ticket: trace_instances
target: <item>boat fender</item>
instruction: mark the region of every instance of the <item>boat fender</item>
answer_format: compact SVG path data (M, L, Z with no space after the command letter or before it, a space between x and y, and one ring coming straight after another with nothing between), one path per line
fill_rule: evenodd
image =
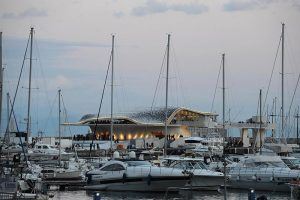
M256 175L253 175L252 178L252 180L256 180L257 179Z
M240 180L240 176L238 175L236 178L237 182L238 181Z
M270 181L274 182L273 181L275 180L273 175L271 178L270 176Z
M147 185L150 186L151 184L152 175L151 177L150 173L147 177Z
M123 180L122 178L123 185L125 183L127 178L127 174L125 172L123 175Z

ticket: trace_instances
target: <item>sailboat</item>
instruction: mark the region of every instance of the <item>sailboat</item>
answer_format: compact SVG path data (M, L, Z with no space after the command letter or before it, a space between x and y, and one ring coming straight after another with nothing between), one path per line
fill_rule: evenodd
M58 148L59 146L58 155L58 166L54 167L53 166L49 167L45 167L41 170L42 178L45 180L83 180L84 176L81 171L75 164L75 163L68 161L62 162L61 155L62 150L61 149L61 91L59 88L58 93L59 100L58 103L58 125L59 139Z
M7 154L12 153L8 156L6 161L1 160L0 175L0 199L48 199L48 194L47 196L46 191L42 191L43 185L40 177L39 179L37 171L32 171L34 168L26 158L24 146L22 144L22 140L19 136L21 146L10 146L3 150L7 150ZM7 107L8 117L7 126L5 134L6 143L10 145L10 137L11 139L10 131L12 131L13 125L16 125L16 133L19 132L16 121L14 110L14 101L13 104L10 100L9 92L7 95ZM0 69L2 73L2 31L0 34ZM2 107L2 74L1 75L1 93L0 114ZM32 46L33 28L31 28L30 32L31 48ZM9 160L11 155L13 155L13 159L14 165L11 165ZM30 58L30 69L31 71L32 60L32 51L31 49ZM23 152L22 156L26 159L20 159L19 152ZM3 154L2 147L0 151L1 158ZM28 141L28 134L26 137L26 141ZM26 53L25 54L23 64L25 59ZM18 90L16 89L16 95ZM19 81L17 87L19 86ZM27 45L28 48L28 42ZM26 50L27 53L27 47Z
M289 182L299 179L300 175L299 170L293 170L288 167L282 160L279 156L254 155L252 156L246 156L243 158L241 158L238 164L230 170L229 175L231 176L230 181L231 187L241 189L249 189L250 187L256 190L286 191L284 192L290 191ZM282 57L281 82L282 80L281 89L281 139L284 135L285 122L284 115L284 30L285 24L282 24L282 32L281 36L282 48ZM265 143L264 146L268 149L274 150L274 152L279 153L287 153L288 149L286 142L276 144L274 143ZM261 105L261 99L260 102Z
M285 155L289 153L292 153L292 148L288 146L285 137L286 122L285 115L285 89L284 72L285 74L284 67L284 58L285 36L285 25L286 24L282 23L281 42L281 51L282 55L281 56L281 111L280 116L281 120L280 133L280 141L277 143L265 143L264 146L265 147L271 150L272 150L278 154L283 155Z

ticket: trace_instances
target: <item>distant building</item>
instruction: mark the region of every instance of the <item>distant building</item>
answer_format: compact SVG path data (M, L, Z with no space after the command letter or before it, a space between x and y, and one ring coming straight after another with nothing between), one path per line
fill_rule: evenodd
M113 122L113 131L114 133L113 140L130 140L132 139L158 137L160 138L164 137L165 125L165 111L164 107L159 109L149 110L122 115L114 115ZM181 107L174 107L168 109L167 115L168 135L175 138L181 137L188 137L192 135L202 136L209 133L218 132L217 123L217 114L208 112L203 112ZM100 116L97 123L97 116L92 114L88 114L83 116L79 122L75 123L69 123L64 125L83 126L89 126L92 133L96 130L96 139L105 140L109 140L110 136L110 125L111 121L110 116Z

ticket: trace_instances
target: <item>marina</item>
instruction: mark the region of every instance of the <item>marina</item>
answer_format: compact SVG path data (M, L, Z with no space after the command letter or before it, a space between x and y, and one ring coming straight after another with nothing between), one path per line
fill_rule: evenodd
M17 10L15 5L4 0L0 4L0 11L5 11L0 20L5 25L0 31L0 200L55 200L176 199L230 199L267 200L300 199L299 85L300 76L298 55L300 51L297 38L290 36L300 34L299 26L293 26L295 17L286 13L288 6L295 7L300 5L278 2L271 4L259 0L257 5L246 1L242 3L231 1L222 3L222 11L209 10L215 3L192 1L185 2L150 0L140 3L133 1L124 7L123 3L109 0L105 3L62 2L60 6L45 0L46 8L36 2L40 7L31 7L17 15L8 9ZM278 11L285 22L278 23L275 19L269 24L252 16L248 27L253 27L253 18L261 27L256 30L257 36L250 31L243 21L237 24L241 30L237 31L228 30L219 24L212 29L213 23L204 25L208 30L200 30L192 19L202 20L199 15L211 20L210 12L220 13L219 20L240 21L239 16L227 20L228 15L244 16L245 12L274 12ZM138 37L133 33L136 26L125 27L118 23L131 21L139 24L139 29L148 39ZM79 18L66 22L71 17L55 9L80 6L71 12ZM29 33L20 35L19 20L30 20ZM54 19L61 26L56 33L49 29L50 25L40 21ZM103 29L116 26L119 34L111 30L110 40L102 35ZM97 16L102 23L101 32L91 16ZM150 15L156 24L165 24L159 32L151 22ZM159 43L157 35L170 28ZM170 19L179 19L178 23L172 28ZM220 61L218 69L211 67L216 60ZM154 18L157 16L174 16L168 19ZM72 28L74 20L81 24ZM183 63L177 62L180 57L185 58ZM103 23L105 16L111 23ZM197 34L184 26L197 30ZM208 95L208 90L213 91L213 96ZM145 41L143 46L136 39ZM184 92L189 94L187 103ZM178 71L181 64L184 71ZM63 19L56 18L55 12ZM229 25L231 30L237 25ZM42 59L46 64L43 70ZM180 19L189 19L183 23ZM244 40L239 32L244 33ZM242 54L249 54L250 59ZM30 4L20 3L26 7ZM278 42L277 47L271 44ZM275 57L272 48L276 49ZM94 23L91 29L90 22Z

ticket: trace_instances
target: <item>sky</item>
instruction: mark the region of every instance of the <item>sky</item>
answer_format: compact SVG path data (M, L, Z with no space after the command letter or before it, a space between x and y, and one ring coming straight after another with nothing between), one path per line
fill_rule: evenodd
M99 106L111 49L111 37L115 34L114 81L114 113L119 114L150 108L153 101L156 108L164 106L165 93L166 63L164 58L167 42L167 34L171 34L169 86L169 105L186 107L202 111L212 111L220 114L219 120L222 120L222 105L221 76L218 78L222 54L225 53L226 82L226 118L232 121L244 121L257 113L259 92L261 88L266 101L264 112L272 110L272 99L277 97L277 113L280 107L281 84L280 80L281 60L281 48L276 56L281 33L281 24L285 22L285 106L286 114L294 115L296 107L300 104L300 93L298 88L292 98L300 71L300 28L299 24L300 14L300 0L184 0L84 0L62 0L58 1L48 0L0 0L0 29L3 33L3 62L4 72L3 119L1 125L1 132L5 130L7 122L6 95L8 91L13 98L21 68L30 28L34 27L33 57L32 100L31 118L33 136L40 130L49 135L57 135L58 127L57 90L62 89L64 107L66 108L68 121L77 122L84 114L97 113ZM29 54L27 54L14 109L20 130L25 130L25 121L27 109L27 101L29 65ZM109 78L101 112L102 116L110 113L110 88L111 82ZM70 133L87 132L86 128L80 129L72 127ZM274 70L267 97L268 85L274 64ZM154 95L157 84L157 93ZM293 124L293 116L290 123Z

